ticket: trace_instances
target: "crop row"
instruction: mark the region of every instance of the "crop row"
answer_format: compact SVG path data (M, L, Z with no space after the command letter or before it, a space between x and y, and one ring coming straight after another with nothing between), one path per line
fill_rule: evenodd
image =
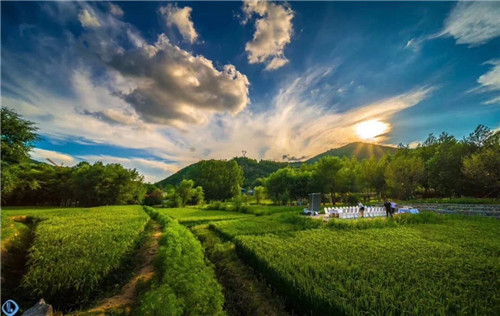
M112 206L87 209L79 209L63 210L51 212L39 211L39 215L42 220L36 227L33 245L29 250L28 261L29 268L22 281L22 286L33 297L42 297L56 306L60 306L66 302L70 302L76 305L88 299L100 286L106 278L122 265L128 255L134 248L149 219L139 206Z
M151 289L140 297L140 304L137 313L141 315L215 315L222 314L222 307L224 300L221 287L217 281L213 267L205 262L204 251L200 243L189 230L175 220L150 207L144 207L147 213L162 226L162 236L160 240L158 254L155 263L156 277L152 284Z
M211 222L208 227L226 239L231 240L237 236L242 235L259 235L271 233L281 235L296 231L321 227L322 222L318 220L313 220L306 217L294 214L278 214L271 216L265 216L255 217L233 220Z
M500 223L494 221L472 220L453 218L445 224L426 224L392 228L336 231L321 229L301 231L287 237L273 235L255 236L240 236L234 239L238 254L257 269L303 313L314 314L414 314L418 315L437 314L471 314L500 315L500 245L497 235Z
M250 215L233 212L225 211L217 211L203 210L183 208L179 208L175 209L158 209L161 213L178 220L178 222L188 227L203 224L214 221L234 219L240 219L252 217L254 216Z

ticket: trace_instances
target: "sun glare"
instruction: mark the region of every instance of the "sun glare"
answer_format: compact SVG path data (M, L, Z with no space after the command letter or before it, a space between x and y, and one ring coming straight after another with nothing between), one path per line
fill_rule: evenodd
M377 120L369 120L371 121L366 121L361 123L356 126L356 132L360 138L366 140L373 139L380 135L384 133L388 130L388 124L381 122Z

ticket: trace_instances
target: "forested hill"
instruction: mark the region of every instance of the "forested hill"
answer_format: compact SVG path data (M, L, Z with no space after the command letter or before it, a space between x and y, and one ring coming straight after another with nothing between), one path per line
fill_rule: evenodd
M350 143L341 147L332 149L311 158L304 162L308 164L311 164L322 158L326 156L334 156L341 157L345 156L349 157L356 156L357 159L360 160L374 156L378 159L380 158L388 152L393 153L397 150L395 147L386 146L382 145L367 143L359 142L353 142L355 143Z
M244 174L244 182L243 187L245 188L254 186L257 179L269 176L272 173L282 168L286 167L289 164L285 162L277 162L266 160L262 160L258 161L254 159L239 157L233 158L243 170ZM176 186L184 179L189 179L191 171L195 170L199 162L188 166L180 170L176 173L154 184L162 188L169 184Z
M378 159L388 152L394 153L397 148L388 146L367 143L355 142L338 148L332 149L307 160L304 163L311 164L323 157L328 156L348 157L355 156L360 160L371 157L373 155ZM244 174L244 188L255 186L255 181L259 178L263 178L268 176L274 172L289 165L287 162L278 162L267 160L262 160L258 161L254 159L239 157L233 158L243 170ZM175 186L179 184L184 179L189 179L189 173L197 168L199 162L188 166L180 170L176 173L156 183L156 185L162 188L169 184ZM298 162L289 164L293 166L300 166L301 162Z

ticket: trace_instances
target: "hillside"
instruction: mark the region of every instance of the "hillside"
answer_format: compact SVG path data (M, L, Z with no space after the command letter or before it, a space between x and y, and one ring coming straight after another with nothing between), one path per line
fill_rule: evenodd
M394 147L367 143L358 142L351 143L341 147L329 150L303 162L292 163L263 160L258 161L254 159L239 157L233 158L243 170L245 179L243 187L245 188L254 186L257 179L269 176L272 173L289 165L298 166L303 163L311 164L323 157L328 156L336 156L340 157L347 156L356 156L359 160L371 157L373 155L378 159L388 152L392 153L397 149ZM189 172L199 164L195 163L180 170L176 173L156 183L157 186L164 187L169 184L176 186L184 179L189 177Z
M393 153L397 150L395 149L397 148L388 146L368 143L358 142L353 142L355 143L350 143L341 147L332 149L311 158L304 162L308 164L312 164L323 157L328 156L334 156L341 157L345 156L350 157L355 156L359 160L370 158L373 154L377 159L380 158L388 152Z
M243 186L245 188L254 186L255 181L259 178L268 176L279 169L286 167L289 164L285 162L277 162L265 160L258 161L254 159L239 157L233 158L243 170L245 179ZM189 174L191 170L195 169L199 162L188 166L180 170L176 173L154 184L160 187L164 187L169 184L176 186L185 178L189 178Z

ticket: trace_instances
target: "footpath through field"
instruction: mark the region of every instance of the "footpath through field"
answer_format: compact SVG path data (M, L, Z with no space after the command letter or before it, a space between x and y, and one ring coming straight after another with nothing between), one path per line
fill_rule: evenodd
M147 283L154 277L154 269L153 262L157 255L158 251L158 242L161 235L161 227L155 220L150 220L151 228L147 235L147 240L142 246L137 255L140 263L136 268L133 278L123 286L120 293L111 297L104 299L97 304L97 306L84 313L89 313L97 315L103 315L119 311L126 314L130 314L137 301L137 287L139 283ZM78 315L81 313L77 313L74 315Z

